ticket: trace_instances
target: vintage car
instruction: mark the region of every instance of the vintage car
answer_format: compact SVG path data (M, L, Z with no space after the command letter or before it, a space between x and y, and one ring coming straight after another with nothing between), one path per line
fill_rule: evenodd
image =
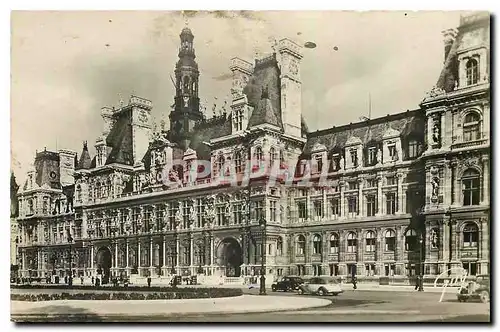
M316 294L321 296L326 295L337 295L343 292L340 282L333 278L325 277L314 277L309 280L303 284L299 286L298 290L298 294L302 295L303 294Z
M283 291L285 292L290 291L297 290L299 286L300 285L304 282L303 279L299 277L286 276L281 278L278 282L274 283L273 283L271 287L273 292L278 291Z
M479 279L475 282L473 281L468 283L466 287L461 288L457 294L458 302L466 302L472 300L478 300L484 303L488 303L490 300L490 287L489 280L485 279Z

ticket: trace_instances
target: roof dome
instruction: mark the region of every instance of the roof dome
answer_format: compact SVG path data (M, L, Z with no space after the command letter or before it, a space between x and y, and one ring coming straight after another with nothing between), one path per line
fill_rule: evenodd
M360 138L355 136L350 136L347 140L345 144L346 146L351 145L363 144Z

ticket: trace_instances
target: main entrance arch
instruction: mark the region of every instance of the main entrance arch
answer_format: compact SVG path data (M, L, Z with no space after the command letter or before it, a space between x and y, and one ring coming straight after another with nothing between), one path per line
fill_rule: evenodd
M241 266L243 262L242 248L236 239L231 237L229 237L222 240L219 245L217 249L217 264L225 270L225 275L228 277L239 277L241 274Z
M110 275L110 269L112 265L112 256L109 248L105 247L102 247L97 251L96 258L98 273L102 274L102 284L106 284L109 283Z

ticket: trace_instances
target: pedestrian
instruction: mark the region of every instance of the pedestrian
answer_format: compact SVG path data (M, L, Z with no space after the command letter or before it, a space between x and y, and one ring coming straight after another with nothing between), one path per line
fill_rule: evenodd
M82 276L80 277L81 281L81 285L85 284L84 283L84 277Z
M418 290L419 284L419 278L418 275L415 279L415 289L413 290Z
M356 276L353 275L352 280L353 285L353 289L356 290L357 288L357 280Z
M151 278L152 277L148 276L147 281L148 287L151 287Z
M94 285L95 283L95 279L93 275L91 278L91 284Z

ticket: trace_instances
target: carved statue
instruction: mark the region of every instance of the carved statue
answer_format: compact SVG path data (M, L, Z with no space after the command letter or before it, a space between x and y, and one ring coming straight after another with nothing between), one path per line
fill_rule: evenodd
M339 170L344 170L344 167L345 161L342 155L340 158L339 166Z
M433 121L432 136L433 142L437 144L440 142L440 127L439 123L437 119L434 119Z
M179 204L178 208L176 212L175 219L177 225L178 225L183 221L182 208L182 204L180 201Z
M438 196L439 186L439 178L434 177L431 181L432 189L432 195L433 197L437 197Z
M436 229L432 229L431 232L430 236L431 240L431 245L433 248L437 248L438 246L438 233Z
M197 215L195 206L193 205L195 204L191 205L190 210L190 218L189 216L190 221L192 221L196 220Z
M380 164L382 161L382 151L379 147L377 150L376 160L377 158L377 164Z

